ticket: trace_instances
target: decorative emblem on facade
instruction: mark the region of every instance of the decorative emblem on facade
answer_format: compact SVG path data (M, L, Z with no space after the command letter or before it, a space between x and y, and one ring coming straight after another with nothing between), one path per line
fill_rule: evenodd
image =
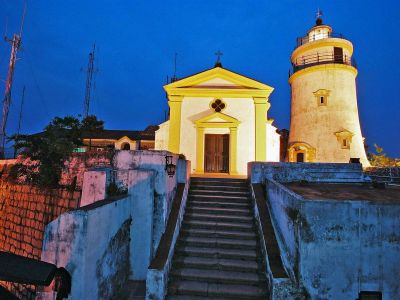
M226 106L225 103L221 100L219 99L214 100L211 104L211 108L215 110L215 112L221 112L224 108L225 110Z

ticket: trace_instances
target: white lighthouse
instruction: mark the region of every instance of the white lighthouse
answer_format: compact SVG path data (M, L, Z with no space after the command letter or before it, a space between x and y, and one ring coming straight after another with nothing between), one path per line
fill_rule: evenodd
M357 103L356 84L357 69L352 58L353 50L353 45L341 35L333 33L331 27L323 24L319 15L314 27L309 30L306 36L297 39L297 46L291 57L293 68L289 81L291 88L291 119L287 159L291 162L324 162L347 163L352 158L359 158L364 167L369 165L366 155L359 120Z

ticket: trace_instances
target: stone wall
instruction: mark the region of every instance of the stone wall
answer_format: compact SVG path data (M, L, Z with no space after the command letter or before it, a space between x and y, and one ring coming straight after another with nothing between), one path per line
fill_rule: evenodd
M400 267L400 224L398 216L400 215L400 205L395 203L386 203L382 201L341 201L333 200L313 201L305 200L302 205L302 214L304 218L301 225L299 239L299 246L301 279L309 294L315 299L356 299L360 291L382 291L382 300L398 299L400 294L400 284L398 278Z
M267 180L266 192L281 250L281 255L287 268L306 289L312 299L356 299L359 291L383 291L383 299L394 299L400 294L400 285L395 275L400 268L400 263L397 258L400 253L400 225L398 218L400 211L400 205L395 202L356 200L307 200L274 180Z
M114 151L110 150L109 152L105 151L99 152L91 151L93 152L79 153L74 153L70 158L65 164L65 168L62 173L60 183L62 185L68 186L73 184L74 178L76 178L76 189L82 189L83 179L84 173L88 170L94 167L107 167L111 166L111 162Z
M361 164L339 163L284 163L280 162L276 163L272 162L250 162L248 165L248 176L250 179L251 183L264 183L266 179L273 179L282 182L300 181L317 182L351 182L353 183L366 181Z
M78 206L80 196L80 192L72 192L65 190L40 190L31 186L25 185L14 185L8 182L0 181L0 250L35 259L40 259L45 226L60 215L65 212ZM34 287L13 284L3 282L2 285L6 287L17 295L25 299L29 299L35 291Z
M153 227L153 252L155 253L162 235L165 230L165 228L172 205L176 190L177 178L177 174L171 177L167 173L165 170L165 155L171 155L173 164L178 165L178 155L165 151L154 151L142 150L140 151L117 151L113 159L113 165L116 173L112 176L125 186L129 180L129 170L135 169L138 170L155 170L155 175Z
M127 299L127 287L128 280L144 280L151 257L152 239L152 220L155 172L150 170L131 170L131 181L128 187L128 194L111 199L105 199L63 214L46 226L46 231L43 246L42 260L67 269L72 278L71 299ZM38 299L53 299L53 293L45 289L39 293Z

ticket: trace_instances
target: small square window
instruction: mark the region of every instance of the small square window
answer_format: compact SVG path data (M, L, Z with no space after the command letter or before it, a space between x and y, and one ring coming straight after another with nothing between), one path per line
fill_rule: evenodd
M342 139L341 147L342 145L342 149L350 149L350 143L349 139L345 138Z
M330 91L325 89L320 89L312 93L314 94L318 106L326 106L328 101L328 99L330 95Z

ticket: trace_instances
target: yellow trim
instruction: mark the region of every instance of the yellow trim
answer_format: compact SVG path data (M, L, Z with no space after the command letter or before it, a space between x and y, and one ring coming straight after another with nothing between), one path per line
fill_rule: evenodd
M291 75L289 79L289 84L291 84L297 77L310 73L319 71L332 70L347 70L353 73L355 77L356 77L358 73L357 69L352 66L351 66L344 64L322 64L320 65L312 66L298 71Z
M327 106L328 98L330 95L331 91L326 89L318 89L317 91L313 92L313 93L315 97L317 102L317 106ZM321 104L320 97L324 97L324 102L322 103Z
M340 131L333 133L336 135L338 142L339 142L342 149L350 149L350 146L352 142L352 138L354 135L352 132L346 129L344 129ZM346 145L343 145L343 141L345 140L346 141Z
M296 58L305 52L311 50L324 47L340 47L346 49L349 53L350 57L353 53L353 46L351 42L347 40L338 38L326 38L307 43L299 47L294 50L291 56L291 62L295 62Z
M169 100L168 102L170 109L169 133L168 150L173 153L180 153L180 140L181 118L181 108L183 96L168 96Z
M269 90L272 92L273 88L260 82L230 71L220 67L216 67L194 75L185 78L174 82L164 86L164 88L168 93L170 89L175 88L184 88L192 86L198 85L203 82L211 80L215 78L220 78L231 82L239 86L242 86L246 88L260 89Z
M204 173L204 161L205 141L205 136L204 131L205 133L205 128L201 127L197 127L196 134L197 138L196 139L196 173L200 174Z
M211 128L224 128L237 127L240 123L240 121L235 118L219 112L215 112L207 116L201 118L195 121L194 122L196 126L196 127ZM223 122L211 122L209 121L216 118L219 118L223 120Z
M304 153L304 162L315 162L316 158L316 149L310 145L306 143L302 142L294 142L296 143L292 143L288 149L288 161L291 162L297 162L297 153Z
M255 161L266 161L266 124L268 123L267 116L267 112L270 106L267 98L254 97L255 117Z
M168 95L179 95L191 97L202 97L225 98L250 98L254 96L263 97L267 97L267 99L273 90L267 90L245 89L229 89L208 87L206 88L171 88L167 90Z
M195 174L204 174L204 157L205 145L204 141L205 137L205 128L229 128L230 132L230 142L229 147L230 151L229 164L229 174L233 175L237 173L237 129L240 123L237 119L222 113L216 112L205 117L199 119L194 122L196 127L196 167ZM215 118L219 118L223 120L220 122L215 122L209 121Z
M237 169L237 127L231 127L230 130L230 134L229 149L230 153L229 162L229 173L230 175L234 175L238 174Z

